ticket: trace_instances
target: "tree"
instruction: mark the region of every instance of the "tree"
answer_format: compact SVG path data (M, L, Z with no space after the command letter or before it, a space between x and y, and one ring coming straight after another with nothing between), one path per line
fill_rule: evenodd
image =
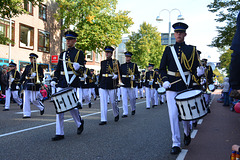
M223 83L224 78L223 73L222 75L216 67L215 70L213 72L215 75L215 79L216 77L219 83Z
M227 75L229 75L230 74L229 69L230 64L231 60L231 54L234 52L232 50L228 49L227 51L220 56L220 61L221 63L220 68L222 69L226 69Z
M120 11L117 13L115 13L117 1L118 0L62 0L57 0L58 5L59 3L59 8L56 15L57 20L63 19L64 23L62 29L68 29L71 25L75 25L75 31L79 34L76 46L84 51L87 50L89 51L99 49L99 50L103 49L106 45L117 46L121 43L122 39L122 34L128 33L128 28L133 24L132 19L128 17L129 11Z
M238 14L240 9L240 5L239 0L213 0L215 1L211 3L206 7L208 7L210 12L215 13L218 17L216 20L216 22L221 22L221 24L225 23L225 25L223 26L217 26L218 35L213 40L211 45L220 49L223 49L230 46L236 30L236 20L237 14Z
M141 68L145 68L148 64L149 63L153 63L157 67L159 67L162 55L165 48L165 47L161 45L161 37L159 32L158 32L156 27L153 27L145 22L144 21L140 28L138 32L138 33L133 32L129 37L130 39L131 40L126 43L127 50L133 52L132 61L138 64Z

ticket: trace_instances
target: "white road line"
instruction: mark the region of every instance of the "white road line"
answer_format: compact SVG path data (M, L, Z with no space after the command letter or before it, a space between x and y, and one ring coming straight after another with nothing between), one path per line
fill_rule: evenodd
M3 134L0 135L0 138L3 137L10 135L11 135L27 131L36 129L52 125L56 124L56 122L54 122L46 124L33 127L21 130L16 131ZM99 114L102 112L96 112L94 113L93 113L81 116L82 117L87 117ZM64 122L65 122L73 120L73 118L68 119L64 120ZM146 101L144 101L136 103L137 104L146 103ZM112 111L112 109L110 109L107 111ZM121 107L120 107L118 108L123 108Z
M31 113L38 112L40 112L40 110L32 110ZM17 112L14 114L23 114L23 112Z
M176 160L184 160L185 157L188 151L187 149L182 149Z
M191 137L192 139L195 138L196 134L197 134L198 130L194 129L191 134Z
M199 119L197 123L198 124L200 125L201 123L202 125L203 119Z

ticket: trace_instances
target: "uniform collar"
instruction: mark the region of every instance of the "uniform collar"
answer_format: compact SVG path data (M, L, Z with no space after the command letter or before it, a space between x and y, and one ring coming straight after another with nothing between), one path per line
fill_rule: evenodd
M185 42L179 43L177 41L175 45L180 46L184 46L185 44Z
M70 50L75 49L75 45L74 47L68 48L68 51L72 51Z

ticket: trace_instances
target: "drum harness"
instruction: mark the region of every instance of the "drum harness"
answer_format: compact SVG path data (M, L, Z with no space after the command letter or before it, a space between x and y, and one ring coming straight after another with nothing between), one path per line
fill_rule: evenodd
M190 83L191 78L191 74L189 72L188 75L189 75L187 81L185 75L182 68L177 56L176 52L173 46L169 47L171 48L172 54L174 58L176 64L180 74L182 78L182 79L187 87L187 89Z

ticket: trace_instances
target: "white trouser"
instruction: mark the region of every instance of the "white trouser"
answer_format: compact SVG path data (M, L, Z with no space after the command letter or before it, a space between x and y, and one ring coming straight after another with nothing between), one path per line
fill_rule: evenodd
M143 88L139 88L139 93L141 99L143 96Z
M51 88L51 94L54 94L56 92L56 88L57 87L53 86ZM53 98L50 99L53 100Z
M11 91L11 90L9 87L5 92L6 96L5 107L5 109L10 109L10 104L11 94L13 95L13 99L17 102L15 103L18 103L18 105L22 105L22 101L19 97L18 95L18 91Z
M135 89L135 96L136 94L135 98L138 98L138 86L136 86Z
M178 108L177 108L175 99L174 99L178 92L172 91L166 91L166 95L168 107L169 116L171 128L172 136L172 140L173 142L172 147L175 146L176 146L180 147L181 145L180 131L179 127ZM184 132L186 135L187 137L190 133L190 121L182 121L184 130Z
M56 135L64 135L64 113L58 113L60 114L56 114ZM75 109L70 110L70 112L74 120L77 127L80 127L81 123L81 119L80 114L78 108L73 108ZM57 91L57 92L63 89L64 88L59 88L58 86ZM76 89L75 90L76 92Z
M131 109L131 111L134 111L136 108L136 101L135 92L135 88L131 88L121 87L122 98L123 110L123 115L128 115L128 97L129 97Z
M91 104L91 100L89 95L90 95L92 94L91 93L89 89L90 88L83 88L83 99L85 99L85 103L89 104L90 102ZM90 94L89 94L89 93L90 93Z
M99 90L100 100L101 116L101 121L105 121L106 123L107 119L107 106L108 98L109 96L112 105L113 113L113 114L115 118L118 114L119 116L119 108L117 106L116 98L117 90L115 89L104 89L100 88Z
M83 89L81 88L77 88L77 92L78 102L82 103L81 104L82 106L83 94Z
M144 97L144 91L146 95L146 88L147 87L143 86L142 87L140 90L140 96L143 97Z
M121 89L119 88L117 89L117 93L118 101L122 100L121 99Z
M154 95L155 91L154 87L153 89L146 87L146 108L150 108L151 105L151 101L153 106L155 104L154 99Z
M158 94L156 89L153 90L155 90L154 93L154 104L157 105L158 105Z
M210 100L211 94L204 93L203 95L205 98L206 104L209 104L210 102Z
M95 100L96 97L95 88L90 88L90 99L91 97L91 93L93 96Z
M28 90L24 90L23 103L23 116L31 116L31 111L30 102L32 103L42 111L44 109L44 105L42 104L40 100L42 97L41 93L39 92L41 91L34 91Z

